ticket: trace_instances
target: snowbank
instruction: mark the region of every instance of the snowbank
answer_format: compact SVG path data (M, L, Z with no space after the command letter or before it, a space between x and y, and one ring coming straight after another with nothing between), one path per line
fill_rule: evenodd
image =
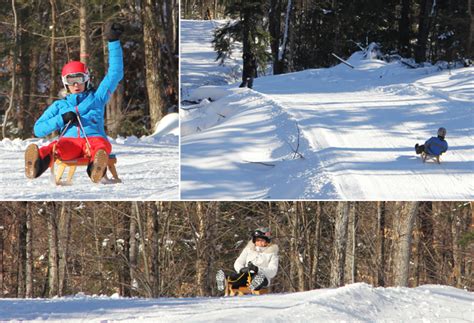
M415 288L374 288L362 282L335 289L323 289L297 293L283 294L270 294L262 296L249 296L230 298L190 298L126 299L115 296L111 297L98 296L92 297L83 296L49 299L0 299L0 320L31 321L47 320L60 322L107 321L174 322L240 322L250 320L254 322L377 322L471 322L474 314L473 305L474 293L447 286L427 285Z

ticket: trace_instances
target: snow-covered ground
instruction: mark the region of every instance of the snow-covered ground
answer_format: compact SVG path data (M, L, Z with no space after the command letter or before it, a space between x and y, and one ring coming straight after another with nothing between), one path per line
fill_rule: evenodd
M388 63L383 61L364 58L362 52L355 53L348 60L356 69L341 64L325 69L315 69L282 75L261 77L255 80L253 90L238 88L238 84L197 86L206 84L202 74L214 70L203 63L207 57L207 65L216 65L214 51L201 51L199 61L193 66L193 56L185 51L209 42L212 33L211 22L188 22L180 37L189 44L183 47L182 79L189 79L195 89L189 93L188 99L202 102L189 106L182 106L181 117L182 146L181 151L181 196L185 199L323 199L396 200L474 199L474 67L447 71L434 66L410 69L399 62ZM448 152L442 156L440 165L430 162L423 164L414 151L415 143L422 143L435 134L440 126L447 128ZM187 77L196 73L202 75L198 80Z
M147 299L125 299L117 297L94 296L80 296L50 299L0 299L0 320L29 321L47 320L61 322L99 322L122 321L159 322L240 322L244 321L261 322L418 322L473 322L474 312L473 304L474 298L473 293L447 286L427 285L415 288L374 288L362 282L335 289L324 289L288 294L271 294L260 296L249 296L230 298L169 298Z
M187 99L191 90L196 87L203 85L222 85L230 83L241 77L241 63L242 63L240 46L236 46L234 50L234 55L222 65L218 65L215 61L216 55L214 54L212 42L214 29L225 24L226 20L180 20L180 27L181 36L180 43L181 51L180 60L181 70L186 72L180 74L181 89L182 99Z
M176 113L165 116L157 126L156 132L152 135L140 138L134 137L111 139L113 150L117 157L117 172L123 183L106 185L92 183L87 175L85 167L81 167L77 169L71 186L56 186L51 179L51 174L49 170L37 179L31 180L26 178L24 172L24 152L29 143L36 143L41 146L49 142L43 139L13 140L5 139L0 142L0 161L3 165L0 177L0 200L143 200L167 200L179 198L179 136L178 117Z

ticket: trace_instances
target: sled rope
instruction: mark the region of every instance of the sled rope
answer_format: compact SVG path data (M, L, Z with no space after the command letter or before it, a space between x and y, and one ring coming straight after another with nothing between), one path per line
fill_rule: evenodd
M87 136L82 124L80 116L78 109L78 106L76 106L76 108L77 118L80 130L83 132L85 140L86 140L86 156L89 157L90 157L91 149L91 147ZM80 134L79 132L79 136L80 138Z

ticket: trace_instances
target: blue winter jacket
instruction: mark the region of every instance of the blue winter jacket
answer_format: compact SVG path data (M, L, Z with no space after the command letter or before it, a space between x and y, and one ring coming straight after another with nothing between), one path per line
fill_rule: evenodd
M425 152L426 152L431 155L439 156L440 155L448 150L448 144L446 140L441 140L440 138L436 137L432 137L426 141L425 144Z
M110 97L118 85L124 74L123 69L123 56L120 41L108 42L109 58L109 68L106 75L96 90L88 91L76 94L69 94L63 99L53 102L36 122L34 128L34 134L38 137L43 137L57 130L62 132L65 125L62 118L63 114L70 111L76 112L76 106L77 106L82 124L87 137L94 137L99 136L107 139L104 127L104 108ZM79 125L70 125L63 135L65 137L80 137L84 138L84 133L80 131Z

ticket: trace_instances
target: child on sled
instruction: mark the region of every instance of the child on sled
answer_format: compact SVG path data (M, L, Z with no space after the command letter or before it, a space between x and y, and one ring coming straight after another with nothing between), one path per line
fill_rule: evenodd
M47 170L57 157L62 160L71 160L84 157L90 157L90 162L87 168L87 172L92 182L98 183L104 175L107 168L108 157L111 152L112 148L104 129L104 109L110 97L123 77L123 57L121 45L119 39L123 31L123 27L115 23L107 28L109 59L109 67L106 75L96 90L91 85L88 67L80 61L72 61L63 66L62 73L62 81L68 95L63 99L53 102L36 122L34 128L34 134L38 137L44 137L58 130L60 134L58 139L43 147L39 147L35 144L30 144L25 151L25 177L32 179L38 177Z
M424 153L432 156L439 157L440 155L448 150L448 144L445 138L447 132L444 127L439 128L437 133L437 137L432 137L426 141L423 145L416 144L415 147L416 154L420 154Z

